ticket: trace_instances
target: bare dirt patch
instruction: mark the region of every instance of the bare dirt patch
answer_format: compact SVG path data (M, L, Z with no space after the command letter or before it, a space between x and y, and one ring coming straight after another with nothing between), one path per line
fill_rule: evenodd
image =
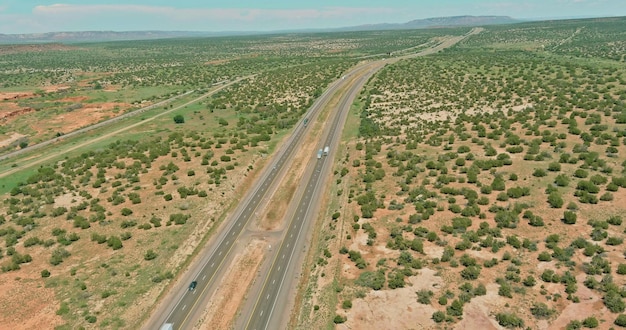
M109 102L107 103L89 104L80 109L62 114L48 121L52 125L62 125L63 132L69 132L89 125L100 121L106 118L110 118L115 116L122 111L121 110L130 107L130 104L122 103Z
M59 303L55 298L54 289L41 286L40 281L41 275L32 267L27 267L14 273L9 276L4 276L0 277L0 328L5 329L23 330L32 329L49 329L59 325L63 324L63 320L58 316L55 313Z
M381 329L420 329L431 328L436 324L430 319L436 309L429 305L418 304L415 291L425 289L438 292L442 282L441 278L435 276L435 271L430 269L421 269L419 274L408 278L406 287L393 290L370 291L364 299L355 299L351 309L347 311L347 322L337 327L337 329L356 329L360 328Z
M258 226L262 230L271 231L276 230L283 225L282 221L288 207L293 198L308 163L308 160L313 153L314 145L313 139L307 139L304 143L300 145L299 151L295 155L292 163L288 170L284 184L280 185L270 199L269 205L266 209L266 213L261 216Z
M22 134L16 133L15 132L11 134L8 139L7 139L0 141L0 149L1 149L10 145L20 140L22 138L27 136Z
M226 329L231 328L237 312L240 305L245 296L246 292L252 283L258 268L264 258L264 253L267 241L259 239L255 239L247 244L243 251L236 256L226 274L220 282L218 288L203 313L206 317L201 322L199 326L194 327L194 329Z

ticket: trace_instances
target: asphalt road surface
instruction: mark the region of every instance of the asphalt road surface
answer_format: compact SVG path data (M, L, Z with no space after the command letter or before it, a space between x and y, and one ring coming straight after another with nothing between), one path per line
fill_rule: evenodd
M302 231L306 226L306 220L316 218L310 215L311 208L321 192L319 190L325 178L329 175L332 163L331 158L324 155L321 159L317 159L314 169L306 185L306 189L298 204L297 208L273 262L260 294L257 298L252 314L245 328L258 330L267 329L274 313L284 311L284 304L277 309L277 299L282 289L291 263L294 259L294 253L301 237ZM335 149L341 136L342 126L346 116L354 99L362 87L367 81L383 64L381 63L362 74L350 87L348 92L342 96L338 110L335 114L330 128L322 146L331 146ZM329 165L325 166L328 161Z
M243 230L254 216L257 209L266 196L268 189L272 186L285 164L289 162L298 146L307 128L302 120L275 159L271 162L272 166L266 170L251 192L243 199L235 212L234 218L229 221L229 225L225 233L221 235L214 251L198 273L194 275L193 280L197 282L196 288L185 292L170 312L164 322L172 324L175 329L184 329L191 328L190 317L198 307L198 303L203 300L205 293L213 281L216 274L224 263L232 248ZM340 80L331 85L313 105L304 118L313 118L317 113L330 99L340 85Z
M191 316L197 310L207 291L213 282L216 275L229 256L231 249L265 197L269 189L277 178L282 180L281 170L291 159L307 128L301 121L254 187L241 202L238 206L226 229L220 236L210 256L198 272L194 275L192 280L198 282L194 290L186 289L163 322L172 324L174 329L184 329L191 328ZM267 275L263 281L263 285L245 325L247 329L258 329L279 328L286 308L285 304L288 285L283 285L287 276L292 277L293 267L294 254L303 244L301 237L303 229L308 225L306 221L313 218L311 208L316 206L319 200L320 190L324 180L330 174L331 164L327 155L317 160L313 172L308 179L305 192L300 199ZM352 102L369 78L388 63L393 63L404 58L431 54L452 45L473 33L469 33L464 36L456 37L416 54L362 64L354 68L342 78L331 84L306 114L305 118L313 119L324 105L342 88L348 87L348 91L342 95L340 104L321 147L332 146L331 156L339 142L342 127ZM345 78L355 76L352 82Z
M323 192L319 190L325 179L331 175L332 166L331 158L325 158L318 160L314 170L307 184L306 190L300 201L286 233L255 303L245 327L249 330L279 329L285 326L284 322L284 314L290 312L289 296L292 283L289 279L294 277L295 267L290 267L291 263L300 259L296 252L302 250L303 240L301 236L303 228L307 227L306 221L315 218L308 213L319 204L319 197ZM359 67L367 69L357 73L357 69L351 71L351 75L357 75L356 79L350 83L348 91L341 96L341 100L325 140L324 146L330 146L334 149L339 144L342 128L353 101L367 81L378 71L386 65L403 59L432 54L451 46L469 36L480 32L480 30L474 29L464 36L452 37L432 47L418 53L385 60L376 61Z

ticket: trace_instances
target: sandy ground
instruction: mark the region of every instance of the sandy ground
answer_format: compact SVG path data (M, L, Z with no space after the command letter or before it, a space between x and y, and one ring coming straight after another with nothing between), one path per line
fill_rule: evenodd
M16 141L17 141L26 136L26 135L21 134L17 133L12 133L9 138L4 140L0 141L0 149L4 147L8 146Z
M20 270L13 272L8 276L0 276L0 328L5 329L19 330L42 329L51 329L64 323L61 317L56 315L56 311L60 303L56 300L54 288L46 288L41 285L41 275L37 270L45 268L43 265L40 267L29 267L25 266ZM34 258L33 263L44 264L44 261L40 258Z
M442 282L441 278L435 275L436 271L426 268L419 271L419 275L408 277L407 284L404 288L390 290L370 291L365 298L352 300L353 306L346 313L348 319L346 323L336 326L339 330L356 329L428 329L436 324L430 319L436 309L429 305L424 305L417 302L415 292L423 289L432 290L436 297Z
M241 302L244 298L246 293L257 273L257 270L264 258L264 252L267 245L266 240L256 239L248 243L240 253L236 255L227 272L218 284L218 288L207 305L203 312L204 318L193 329L229 329L231 328Z

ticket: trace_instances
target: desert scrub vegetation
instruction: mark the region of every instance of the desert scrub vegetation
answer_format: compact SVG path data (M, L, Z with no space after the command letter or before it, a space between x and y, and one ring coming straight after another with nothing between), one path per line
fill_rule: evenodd
M121 316L126 307L135 305L139 297L161 289L173 278L186 255L178 248L196 231L210 229L232 201L232 195L261 157L271 151L279 136L295 123L295 118L303 113L318 86L333 77L346 67L338 64L319 73L313 81L316 86L309 88L310 80L289 84L292 89L281 92L280 87L273 91L273 97L292 97L290 93L298 93L297 98L308 97L306 102L291 105L286 111L291 118L289 122L278 125L279 113L260 107L237 114L233 108L207 109L205 104L191 106L180 111L186 121L176 124L171 117L147 125L127 134L127 139L114 139L90 149L68 154L58 161L40 166L34 174L12 187L0 207L0 236L7 248L1 252L2 271L6 273L18 271L26 266L41 267L38 271L46 286L54 289L59 300L64 302L60 314L70 327L85 326L89 323L134 327L139 320ZM79 317L95 315L95 306L99 306L98 318ZM106 283L115 283L115 291L109 290ZM240 101L232 95L228 99L236 104ZM265 95L258 102L267 102L269 96ZM89 299L94 294L102 299ZM262 82L269 83L268 76Z
M612 50L598 48L601 42L588 41L605 29L610 37L622 18L493 27L451 49L430 57L409 59L384 68L368 84L357 101L358 136L347 142L346 157L342 161L351 180L340 188L349 194L343 213L355 214L355 225L340 233L349 254L340 256L344 264L337 280L349 287L377 290L400 290L421 281L423 269L435 270L444 283L429 301L427 291L416 291L416 300L432 309L432 322L470 322L463 315L476 298L489 305L490 317L504 327L535 327L541 318L554 325L568 318L568 305L589 303L584 299L598 299L612 313L605 320L612 323L624 309L623 248L625 205L616 201L626 197L626 70ZM599 310L589 306L587 315L575 315L591 327ZM473 288L482 285L490 300L482 300ZM576 40L587 45L573 50ZM617 48L623 37L615 36ZM545 47L529 48L528 44Z

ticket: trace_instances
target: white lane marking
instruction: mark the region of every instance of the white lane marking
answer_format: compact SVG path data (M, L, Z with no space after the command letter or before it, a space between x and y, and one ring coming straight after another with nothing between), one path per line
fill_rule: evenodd
M282 259L286 258L285 257L284 253L282 256Z
M279 266L278 271L280 271L281 270L281 266Z
M275 284L275 278L272 282L272 284Z
M231 235L232 236L236 233L234 232L232 232Z
M262 316L264 311L262 310L261 310L259 315Z
M220 251L219 256L221 256L222 255L222 251Z
M185 310L186 306L185 304L182 308L182 310Z
M269 294L266 296L266 300L269 300L270 295Z
M212 268L214 265L214 263L212 263L211 266Z
M202 279L204 280L206 277L206 275L204 275Z

